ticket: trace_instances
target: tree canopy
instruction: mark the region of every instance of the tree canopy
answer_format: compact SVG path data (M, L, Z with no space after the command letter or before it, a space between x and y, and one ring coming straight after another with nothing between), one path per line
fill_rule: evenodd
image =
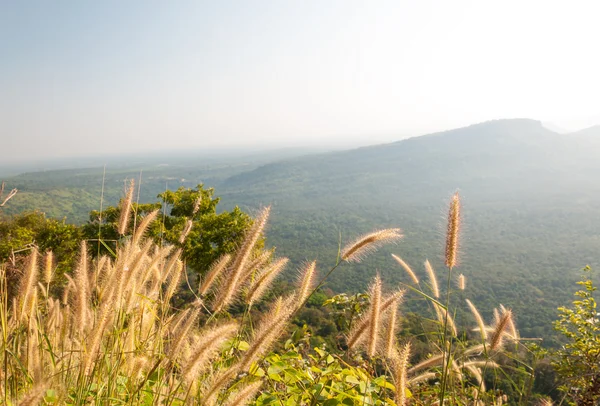
M175 191L168 190L158 195L159 202L139 204L134 203L130 206L133 213L129 222L129 230L133 230L142 221L143 217L158 209L160 215L148 226L147 236L151 238L158 244L173 244L182 248L182 257L190 268L202 274L212 263L224 254L234 252L247 230L252 224L252 218L236 206L230 211L217 212L217 208L220 198L213 197L214 189L205 189L200 183L195 189L181 187ZM117 230L121 208L112 205L101 212L95 210L90 213L89 220L83 227L85 237L94 248L95 253L109 254L115 250L116 245L121 237ZM191 220L191 228L184 242L179 242L180 238L189 220Z

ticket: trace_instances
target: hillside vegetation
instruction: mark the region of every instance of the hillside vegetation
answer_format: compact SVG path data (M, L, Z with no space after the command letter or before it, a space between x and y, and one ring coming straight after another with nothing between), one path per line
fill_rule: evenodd
M55 288L55 258L47 252L42 263L38 250L32 250L23 268L17 291L8 281L4 266L0 267L1 397L5 404L93 404L238 405L386 405L473 404L478 405L529 404L536 400L552 404L534 391L536 349L522 342L510 309L499 305L489 326L469 299L470 319L459 324L451 297L464 295L467 280L456 272L458 249L462 241L462 210L459 194L453 194L448 208L444 255L445 274L438 285L435 269L426 261L428 284L420 282L408 265L396 258L413 280L403 289L387 289L380 275L374 277L366 295L345 304L338 296L327 301L349 316L337 348L311 346L310 331L296 318L329 276L350 264L367 260L377 249L404 237L397 228L376 230L345 244L328 272L320 271L316 261L304 264L293 291L275 298L264 308L270 285L287 264L287 258L272 258L257 245L268 220L270 207L262 210L246 233L236 253L223 255L207 269L198 287L190 289L196 300L181 309L173 305L173 296L180 288L185 275L180 249L171 244L157 245L143 236L160 211L149 212L129 234L133 185L120 205L119 238L115 255L90 260L86 242L82 240L79 259L66 286ZM407 319L397 312L405 297L414 295L426 298L434 318L418 318L419 334L409 332ZM296 324L291 337L284 333L292 323ZM190 230L184 229L178 241L185 241ZM596 396L595 388L590 388L590 396ZM458 275L456 289L451 282ZM575 324L565 322L565 330Z
M529 337L548 337L552 335L551 325L557 304L570 301L569 291L583 265L597 266L599 261L600 231L600 183L595 179L600 171L600 135L597 127L574 134L560 135L544 128L538 121L524 119L495 121L372 147L286 159L268 163L268 159L248 165L144 167L140 201L151 201L166 188L193 187L202 182L214 188L227 210L237 205L251 212L262 205L272 205L271 225L267 232L267 243L286 253L294 265L313 257L326 261L335 258L340 238L386 226L400 226L406 231L402 243L386 249L368 265L356 264L332 276L327 286L337 292L363 291L377 270L391 286L406 280L389 254L399 254L422 275L425 256L438 269L441 265L440 243L443 232L441 209L443 201L458 189L468 210L465 218L466 238L460 254L461 270L469 279L485 317L491 317L492 309L500 302L514 309L519 318L522 335ZM21 190L6 213L37 208L53 216L77 222L86 221L89 210L98 209L102 182L102 168L97 169L24 174L7 180L10 186ZM113 204L121 194L124 178L139 178L139 168L108 169L105 184L105 200ZM422 304L409 302L405 305L415 309Z

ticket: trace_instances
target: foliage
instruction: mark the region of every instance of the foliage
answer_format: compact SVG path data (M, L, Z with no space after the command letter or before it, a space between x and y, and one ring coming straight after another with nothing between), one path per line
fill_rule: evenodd
M0 219L0 263L4 262L16 267L19 259L23 253L28 254L30 249L36 249L42 252L51 251L58 260L55 265L57 274L61 275L68 270L72 269L74 259L78 250L79 242L82 238L81 228L71 224L67 224L64 220L48 219L43 212L34 211L23 213L8 219Z
M583 280L577 283L583 288L575 293L578 299L574 300L572 308L559 307L559 318L555 323L555 329L565 337L566 343L555 354L555 361L554 365L559 375L565 381L560 390L566 393L571 401L578 405L595 405L600 399L600 332L599 315L594 293L597 289L589 276L591 269L586 266Z
M361 366L353 366L349 364L341 357L330 353L323 349L316 347L303 353L300 349L288 341L282 354L272 354L265 358L264 364L267 370L260 370L267 378L269 387L256 401L257 405L338 405L360 405L367 404L378 405L395 404L393 400L394 386L385 375L373 378L368 362L363 362Z
M229 211L216 212L220 198L213 198L214 189L204 189L201 183L195 189L189 189L181 187L176 191L168 190L158 195L160 202L141 204L133 203L132 208L135 215L130 221L129 229L140 223L145 215L155 210L161 211L158 217L148 226L147 236L153 239L157 245L172 244L183 248L182 257L188 266L199 273L204 272L222 255L234 252L239 245L246 231L252 224L252 219L237 207ZM92 211L88 222L83 228L85 237L89 240L96 240L98 249L101 254L109 254L108 244L114 252L116 242L120 239L118 227L120 208L112 206L101 211ZM189 218L194 222L186 240L182 244L179 240Z

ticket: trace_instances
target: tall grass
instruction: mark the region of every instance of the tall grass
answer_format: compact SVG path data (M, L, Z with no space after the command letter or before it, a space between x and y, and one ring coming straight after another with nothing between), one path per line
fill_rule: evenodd
M360 260L379 245L402 238L399 229L380 230L357 239L342 250L335 266L317 283L316 262L306 263L298 278L296 291L275 299L257 323L251 316L251 307L263 299L271 283L287 264L287 258L272 258L272 252L257 250L256 244L268 220L269 207L260 212L236 254L223 256L206 272L195 294L196 300L183 308L174 308L172 298L180 287L185 271L180 249L170 246L158 246L144 238L145 229L159 212L152 212L126 237L134 186L132 182L122 206L121 238L114 258L105 257L89 260L87 243L82 242L78 264L66 286L54 286L52 272L53 254L47 253L42 263L40 252L32 251L23 272L16 297L10 297L5 270L0 266L0 324L2 340L0 350L0 397L4 404L156 404L167 405L202 404L246 404L252 402L258 392L271 393L277 404L287 404L286 393L267 385L269 378L256 372L294 317L312 293L340 263ZM398 311L406 290L385 291L383 281L377 275L369 290L369 306L354 323L347 340L350 351L345 356L343 363L354 363L354 354L363 353L373 367L382 361L387 367L383 372L397 405L416 404L437 397L441 405L449 395L453 404L464 397L466 387L475 388L477 394L485 392L484 372L499 366L494 360L508 341L519 340L510 310L500 307L496 322L487 327L471 301L467 302L476 319L481 342L460 342L449 305L449 287L445 305L438 301L440 294L433 269L427 261L426 266L434 290L433 298L418 288L410 287L431 300L443 333L427 359L417 360L412 357L410 340L399 344L397 338L401 316ZM448 229L456 235L446 246L455 253L447 253L448 277L455 264L458 235L454 226ZM419 279L405 261L395 258L417 284ZM236 319L228 313L234 305L243 309L243 316ZM468 396L478 405L484 398L471 391ZM318 394L311 395L314 403L323 397L322 386ZM442 382L437 386L429 386L428 382Z

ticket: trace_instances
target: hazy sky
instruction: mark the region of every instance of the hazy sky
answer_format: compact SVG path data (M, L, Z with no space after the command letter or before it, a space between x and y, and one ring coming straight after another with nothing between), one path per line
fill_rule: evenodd
M0 12L0 156L5 164L9 160L97 153L237 145L291 145L380 142L497 118L526 117L548 121L571 130L600 123L600 54L598 50L600 1L455 1L353 1L349 0L281 1L102 1L27 1L1 2Z

